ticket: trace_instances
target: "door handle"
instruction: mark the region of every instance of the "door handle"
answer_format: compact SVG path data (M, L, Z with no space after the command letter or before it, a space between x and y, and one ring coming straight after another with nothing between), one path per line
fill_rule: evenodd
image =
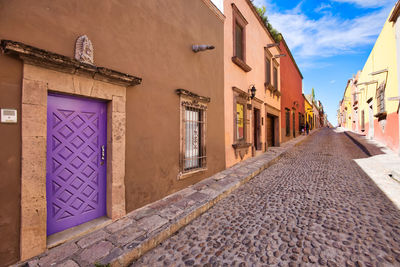
M101 160L104 161L105 159L105 145L102 145L101 148ZM103 161L102 164L104 163Z

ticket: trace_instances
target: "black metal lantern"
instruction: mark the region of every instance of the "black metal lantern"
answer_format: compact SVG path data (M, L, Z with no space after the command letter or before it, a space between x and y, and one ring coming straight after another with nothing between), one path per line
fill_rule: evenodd
M250 98L253 99L255 97L256 93L256 89L254 85L253 84L250 90L251 94Z

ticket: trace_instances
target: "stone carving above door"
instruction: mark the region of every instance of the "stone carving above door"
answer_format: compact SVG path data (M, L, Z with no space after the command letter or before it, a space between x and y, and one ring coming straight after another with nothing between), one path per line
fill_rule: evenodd
M94 51L92 43L89 38L85 35L78 37L75 47L75 59L83 63L94 65Z

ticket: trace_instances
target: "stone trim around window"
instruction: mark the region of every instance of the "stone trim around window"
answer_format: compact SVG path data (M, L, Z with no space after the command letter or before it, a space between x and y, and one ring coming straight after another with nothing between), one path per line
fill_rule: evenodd
M107 158L107 216L113 220L120 218L126 214L125 203L125 144L126 122L126 87L97 80L89 76L62 72L40 66L35 66L24 61L23 69L21 126L22 130L21 195L21 221L20 256L22 261L44 252L47 248L47 240L46 227L47 219L46 196L46 151L47 133L46 129L47 119L47 98L48 92L54 92L106 100L108 101L107 110Z
M271 90L272 93L273 89L274 89L272 84L273 78L273 62L273 56L271 52L266 48L264 49L265 53L264 59L265 65L265 83L264 83L266 91L267 90ZM268 73L267 60L269 61L269 77L268 77L267 78ZM267 79L269 78L269 80Z
M243 71L248 72L252 70L252 68L246 64L246 26L248 23L247 21L234 3L231 4L232 8L232 31L233 51L232 62L239 66ZM242 58L238 57L236 53L236 24L240 26L241 29L242 27L242 40L241 44L242 50Z
M232 62L236 64L238 66L244 71L247 72L249 72L253 69L248 65L244 62L244 61L239 58L235 56L232 57Z
M242 90L236 87L232 87L233 93L233 132L233 142L232 146L234 149L236 158L241 157L239 158L243 159L252 145L248 140L249 130L250 121L249 123L249 109L248 105L250 105L250 111L251 109L251 104L248 104L249 94ZM237 129L237 104L243 105L243 139L238 140L236 129Z
M207 171L207 158L201 159L201 163L199 167L188 170L185 170L185 151L186 139L185 116L185 112L187 108L192 108L201 111L203 118L203 125L201 130L200 143L200 149L202 157L207 157L206 151L207 121L207 115L208 103L210 103L211 99L210 97L201 96L187 90L183 89L178 89L174 92L180 97L180 149L179 172L177 176L177 180L181 180L202 172Z

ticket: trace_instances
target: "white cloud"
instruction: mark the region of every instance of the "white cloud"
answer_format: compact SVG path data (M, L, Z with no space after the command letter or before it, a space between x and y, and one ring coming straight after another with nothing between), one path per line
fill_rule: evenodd
M292 10L281 13L273 11L267 14L272 25L283 34L289 46L296 56L296 58L305 58L316 57L320 58L356 52L358 48L374 43L390 11L387 7L368 14L351 19L343 19L328 13L317 19L311 19L299 10Z
M332 2L347 3L356 5L360 7L369 8L383 7L393 3L393 0L331 0Z
M333 7L329 4L323 3L321 3L321 5L315 9L313 10L318 13L319 12L321 12L327 9L331 9Z
M330 83L333 84L337 81L335 80L331 80Z

